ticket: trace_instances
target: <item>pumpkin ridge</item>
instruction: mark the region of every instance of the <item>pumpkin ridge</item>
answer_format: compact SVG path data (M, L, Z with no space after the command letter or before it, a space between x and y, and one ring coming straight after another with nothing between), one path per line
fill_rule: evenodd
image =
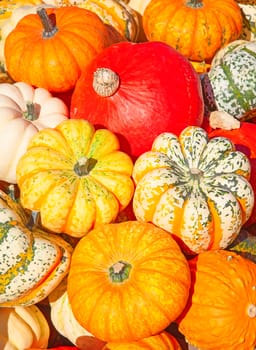
M153 307L161 311L162 315L164 315L167 321L168 320L170 319L168 311L164 306L165 305L160 304L159 300L158 302L156 295L154 298L151 294L149 295L148 293L147 297L150 301L151 305L155 306ZM140 292L143 297L143 292L140 287L138 282L133 281L132 285L135 290ZM166 328L169 324L169 320L168 322L165 321L166 324L162 326L162 328ZM175 318L179 316L178 314L173 318ZM143 322L146 322L146 319L144 319Z
M129 284L130 288L127 288L125 291L126 299L131 298L132 301L132 296L136 293L140 292L142 299L143 297L143 293L141 293L141 290L136 289L136 286L134 282L133 282ZM129 321L128 313L124 313L124 318L126 323L126 327L128 328L131 335L135 334L134 333L134 329L131 327L131 323ZM149 324L147 318L141 318L141 321L143 324L152 335L150 324L149 326ZM123 303L125 298L124 297L120 299ZM142 317L141 314L140 317ZM133 292L131 291L134 290Z
M230 281L228 281L226 280L225 271L219 270L219 274L217 275L210 267L210 265L206 265L205 263L205 266L201 266L200 273L205 274L206 274L209 276L213 275L214 279L221 281L220 282L226 286L228 292L230 289ZM238 298L237 302L241 301L241 295L237 294L236 292L236 288L233 288L232 291L237 298ZM237 276L237 272L235 268L232 268L234 272L234 276L235 274L240 280L240 276ZM202 298L200 301L200 305L204 301ZM224 311L226 308L226 307L224 304L223 307ZM207 306L207 304L204 304L204 306ZM218 308L220 308L220 305L218 305ZM211 306L212 306L212 304L208 305ZM221 278L222 277L224 278ZM235 284L234 285L235 287ZM233 300L233 297L232 298Z
M172 5L171 2L167 1L167 6L162 5L162 11L159 11L157 15L158 16L161 18L162 15L164 19L164 20L168 21L167 16L167 12L169 8L173 7L173 10L171 14L170 12L171 18L171 19L168 24L164 29L162 33L161 38L163 41L167 37L169 30L170 26L172 28L174 23L175 26L175 14L184 7L183 6L181 3L179 7L178 4ZM180 36L177 35L175 38L175 42L173 42L173 46L177 51L179 48Z

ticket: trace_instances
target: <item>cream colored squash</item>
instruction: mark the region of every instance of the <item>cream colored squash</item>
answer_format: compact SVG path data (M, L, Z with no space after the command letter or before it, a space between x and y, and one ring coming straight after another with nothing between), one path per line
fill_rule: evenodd
M73 314L67 293L67 281L65 278L58 287L54 289L48 298L50 306L50 315L52 323L57 331L64 337L68 339L72 343L77 346L81 350L102 350L105 343L101 340L95 337L89 332L81 326L75 318Z
M48 344L50 333L49 325L44 315L36 305L32 305L28 307L16 306L18 307L10 308L4 307L0 308L0 350L25 350L31 347L46 348Z
M135 10L140 14L143 15L144 11L146 7L150 1L151 0L132 0L128 1L129 6Z
M36 134L38 131L47 127L54 127L64 120L68 119L68 108L64 102L59 98L53 97L51 93L45 89L41 88L35 88L30 85L23 82L18 82L13 84L5 83L0 84L0 147L1 153L5 156L0 157L0 180L12 183L16 183L16 167L19 159L23 155L32 136Z
M151 222L171 233L177 240L186 252L197 254L207 250L226 249L238 235L242 226L251 215L254 203L254 193L249 181L251 166L248 158L242 152L236 151L234 144L228 138L216 137L209 140L207 134L202 128L190 126L183 130L179 136L169 133L160 134L153 143L152 150L143 154L136 160L133 171L133 176L136 186L133 201L133 207L136 218L140 221Z

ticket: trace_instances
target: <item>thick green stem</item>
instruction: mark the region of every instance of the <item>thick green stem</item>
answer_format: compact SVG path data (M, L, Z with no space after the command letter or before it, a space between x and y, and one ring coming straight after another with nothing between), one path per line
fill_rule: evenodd
M122 261L118 261L109 268L109 276L110 278L113 283L121 283L128 279L130 274L130 271L132 267L132 265L128 263Z
M98 161L92 158L88 158L85 156L82 157L80 157L74 166L74 170L77 175L81 177L89 174L90 172L96 164L97 162Z
M57 26L53 23L51 19L48 15L45 9L46 8L40 7L42 8L37 9L37 14L38 14L40 19L43 26L43 38L50 38L54 36L58 31L58 30Z

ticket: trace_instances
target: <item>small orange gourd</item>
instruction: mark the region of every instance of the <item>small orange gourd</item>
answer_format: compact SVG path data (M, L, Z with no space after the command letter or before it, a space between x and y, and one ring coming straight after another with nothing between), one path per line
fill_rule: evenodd
M187 261L174 239L165 231L149 223L140 223L136 221L127 221L127 222L99 225L80 240L76 246L72 256L72 261L68 277L67 291L69 300L74 316L81 325L96 337L107 342L128 342L155 335L164 329L181 314L186 304L190 282L190 275Z
M208 251L200 254L196 257L189 261L192 280L189 300L182 317L178 320L180 332L184 335L188 342L201 349L214 350L251 350L255 348L256 342L256 267L255 263L237 254L237 253L224 250Z
M37 12L37 14L30 14L23 17L15 28L6 38L4 50L7 70L14 81L23 81L32 85L45 88L50 91L61 92L69 90L73 88L81 72L90 61L94 57L106 47L115 42L122 40L120 34L111 27L104 24L102 20L94 13L85 9L74 6L72 7L65 7L46 9L42 7Z
M157 40L165 42L176 49L190 60L200 62L205 61L209 63L218 49L232 41L238 39L242 31L242 21L241 9L235 0L175 0L171 1L167 0L151 0L146 7L143 14L143 26L146 36L150 41Z

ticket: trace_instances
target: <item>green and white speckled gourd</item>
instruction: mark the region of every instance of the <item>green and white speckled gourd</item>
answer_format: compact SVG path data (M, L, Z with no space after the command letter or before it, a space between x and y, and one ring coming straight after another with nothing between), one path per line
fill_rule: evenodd
M71 246L62 239L52 234L48 234L36 228L32 231L27 228L26 225L28 218L22 208L7 195L0 190L0 307L29 306L37 303L47 297L50 293L62 280L66 275L68 271L71 258L72 250Z
M256 40L256 0L236 0L241 9L243 17L243 30L241 35L241 39L250 40Z
M237 236L243 224L247 221L251 214L254 202L254 193L248 180L250 175L250 164L248 158L241 152L235 150L235 146L228 138L216 137L209 140L206 132L202 128L190 126L184 129L179 137L170 133L160 134L153 143L152 150L143 154L136 160L133 171L133 176L136 186L133 202L134 212L137 220L151 222L174 235L185 252L197 254L207 250L224 249L232 243Z
M213 59L210 71L206 74L202 76L202 84L207 115L214 110L224 111L236 118L241 119L248 112L256 108L256 41L236 40L220 50Z

